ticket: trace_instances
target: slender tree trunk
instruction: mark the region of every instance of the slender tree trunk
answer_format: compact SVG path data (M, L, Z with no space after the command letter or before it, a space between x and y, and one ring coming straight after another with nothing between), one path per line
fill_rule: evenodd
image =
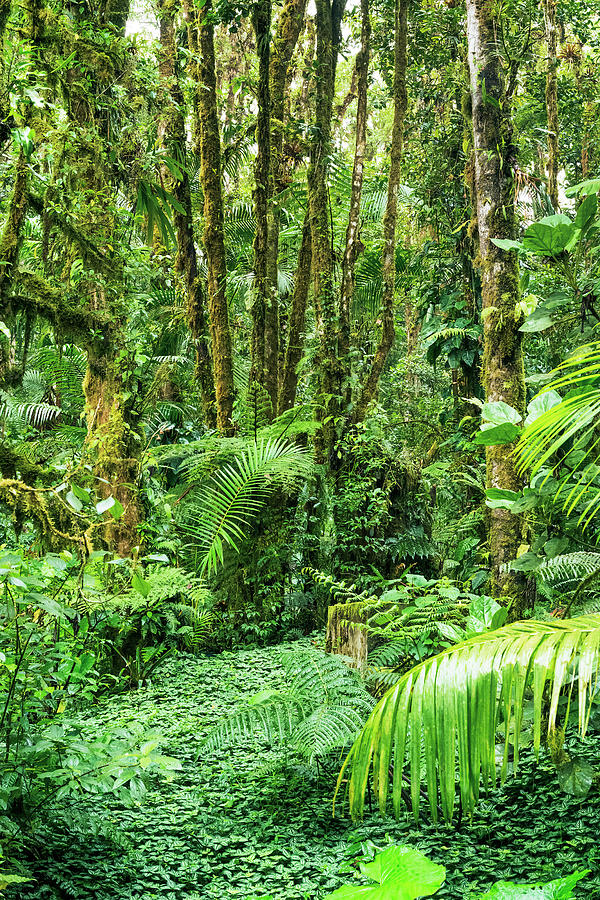
M278 328L273 329L269 336L271 345L274 341L277 347L267 346L265 329L267 308L271 300L268 279L268 247L269 243L268 222L271 181L270 174L270 127L271 105L269 69L270 63L271 0L257 0L253 10L252 20L255 33L258 62L258 111L256 129L257 154L254 169L255 184L253 193L256 228L254 243L254 297L252 307L252 333L250 383L256 382L266 387L270 397L272 414L277 408L277 366L275 366L275 384L267 377L266 356L274 351L278 354Z
M367 109L371 27L369 9L369 0L361 0L361 48L357 55L355 68L357 97L356 136L349 214L344 255L342 263L342 273L339 316L339 339L338 352L345 376L349 384L350 366L349 358L350 340L350 316L355 284L355 267L361 245L359 236L361 199L362 194L367 134ZM347 387L345 393L349 396Z
M332 240L327 173L327 160L330 150L332 111L335 88L335 78L341 35L341 23L345 0L316 0L316 57L315 138L312 146L308 179L308 195L311 223L312 267L314 283L314 305L320 345L319 358L319 392L317 414L322 424L316 443L317 455L322 458L331 454L336 437L335 422L338 413L340 386L338 355L338 326L334 276L335 261Z
M286 0L280 14L272 44L269 70L271 109L270 136L270 200L268 213L267 280L268 285L265 310L265 384L272 399L277 396L280 383L280 330L278 296L278 264L280 217L280 196L286 185L283 152L285 125L285 100L290 81L290 64L303 26L306 0ZM275 402L274 411L279 406Z
M557 51L556 0L543 0L546 45L547 51L547 63L545 97L547 116L548 140L548 195L555 210L559 210L558 183L559 155L559 127L557 81L557 68L558 64Z
M185 283L187 318L195 348L195 372L200 391L204 421L208 428L216 428L215 394L205 308L205 299L199 272L195 243L189 174L186 165L186 131L183 113L184 101L177 65L177 51L175 21L175 8L169 0L161 0L159 10L161 55L159 67L165 93L165 114L159 128L159 134L167 152L182 166L181 177L173 180L173 193L183 211L175 209L173 213L177 244L176 270L182 274Z
M514 187L511 168L513 152L510 111L507 107L493 17L495 0L467 0L467 32L473 130L474 177L479 245L479 264L481 272L484 339L482 374L487 401L504 401L523 414L525 403L525 389L520 327L522 316L516 309L519 298L519 275L516 253L497 248L492 240L513 238L515 227ZM523 533L523 518L503 509L490 510L489 533L493 589L496 596L511 607L515 618L521 614L524 597L521 575L504 571L503 567L517 556ZM516 460L506 446L487 447L487 488L519 490L522 484L516 470Z
M292 300L288 325L288 340L284 360L279 403L279 412L293 408L296 398L298 379L297 368L301 358L304 345L305 316L310 288L311 272L311 231L310 218L307 211L304 222L295 278L294 290Z
M404 129L404 124L408 103L406 84L407 58L408 0L396 0L395 15L394 76L394 111L386 208L383 220L384 242L382 263L383 281L383 292L381 318L382 322L380 338L371 367L356 403L353 418L355 423L363 420L370 404L376 396L380 377L389 352L393 345L395 333L394 318L394 302L396 271L395 261L397 216Z
M212 6L211 0L207 0L197 21L198 71L198 90L196 96L200 141L200 178L204 196L204 247L207 259L209 320L217 412L217 427L220 433L227 436L232 435L234 430L232 418L234 393L232 347L226 291L226 264L223 203L221 175L221 150L216 90L214 35L214 26L211 20Z

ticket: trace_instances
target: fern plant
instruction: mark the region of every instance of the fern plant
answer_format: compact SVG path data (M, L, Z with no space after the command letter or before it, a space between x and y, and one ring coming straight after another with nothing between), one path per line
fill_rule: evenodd
M226 548L238 550L240 542L245 538L251 525L258 517L272 494L278 489L295 486L301 479L307 478L312 469L310 458L305 450L283 439L273 439L250 444L231 461L223 466L194 493L192 501L185 505L179 521L180 530L188 536L199 574L211 576L223 562Z
M328 655L315 649L297 650L284 651L281 658L287 686L284 690L268 689L257 694L248 704L226 719L209 734L202 746L206 751L245 741L259 733L269 742L284 744L309 762L326 756L333 751L348 746L353 740L372 709L374 702L354 670L349 669L340 657Z

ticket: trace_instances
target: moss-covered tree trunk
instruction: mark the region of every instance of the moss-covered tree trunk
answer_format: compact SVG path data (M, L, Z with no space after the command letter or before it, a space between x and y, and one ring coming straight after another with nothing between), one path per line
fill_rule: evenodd
M161 0L159 8L160 36L160 71L165 99L164 117L159 128L164 146L168 154L181 165L181 177L174 179L172 189L180 208L173 211L177 245L176 269L183 277L186 293L187 318L195 349L195 371L200 393L205 424L211 429L216 427L215 393L209 344L205 297L199 271L195 241L189 173L187 166L186 133L184 114L184 98L178 72L175 16L180 4L175 0Z
M513 238L515 227L515 194L512 174L513 148L510 112L505 94L494 12L498 8L493 0L467 0L467 33L473 132L474 178L481 277L484 338L482 377L487 401L503 401L522 413L525 405L525 388L520 326L523 317L517 308L519 297L519 275L516 253L499 249L493 239ZM517 556L523 533L523 518L504 509L493 509L489 516L489 537L493 590L498 599L511 606L513 615L519 617L524 601L524 586L520 575L506 571L505 566ZM516 470L516 460L507 446L493 446L486 449L488 488L519 490L521 482Z
M253 287L251 360L250 383L256 382L266 387L271 401L271 413L275 412L277 404L277 364L275 370L274 385L268 375L266 357L274 352L278 358L278 327L272 328L267 346L265 329L267 307L270 302L270 291L268 281L268 248L269 240L268 227L269 201L271 190L270 165L270 145L271 135L270 126L271 104L269 71L270 67L271 0L257 0L253 10L252 19L255 35L258 60L258 110L255 134L257 149L254 171L255 183L253 193L256 229L253 247L254 251L254 283Z
M217 104L213 16L211 0L207 0L199 15L194 12L194 22L197 33L198 58L197 63L198 88L195 94L200 141L200 178L204 196L204 247L207 261L209 322L217 412L217 427L220 433L227 436L232 435L234 430L232 415L234 394L232 345L226 289L227 274L224 232L224 219L222 185L221 147Z
M548 195L555 210L559 210L558 183L559 157L559 127L557 77L558 60L557 55L557 45L556 0L543 0L547 61L545 95L547 117L548 143L547 173L548 177Z
M265 311L265 384L272 399L277 398L275 409L282 412L281 402L285 372L280 372L281 342L279 312L278 265L280 218L280 197L286 186L285 160L283 154L283 148L286 123L286 95L290 85L290 65L304 22L306 0L285 0L278 19L271 47L269 78L270 82L271 115L270 126L270 201L268 211L267 270L267 293ZM290 313L290 324L294 315L294 301ZM302 269L298 260L298 273Z
M302 237L296 269L294 288L288 323L288 337L284 359L279 400L279 413L283 412L293 407L296 399L298 380L298 374L297 369L301 359L304 346L306 311L310 289L311 273L311 229L310 218L307 211L303 226Z
M395 333L394 317L396 232L404 127L404 122L408 104L406 82L407 58L408 0L396 0L395 14L394 69L393 98L394 110L386 207L383 220L384 242L382 263L383 289L381 316L381 333L372 364L364 382L355 406L353 417L355 423L363 420L370 404L376 396L381 375L388 355L393 345Z
M349 214L342 268L339 317L339 343L338 350L344 376L349 384L350 317L355 284L355 268L360 246L360 214L367 136L367 107L371 28L369 8L369 0L361 0L361 45L355 64L357 104L355 151L352 178Z
M316 0L315 115L314 139L311 148L308 178L308 197L311 225L312 265L316 324L319 337L319 395L317 399L317 416L322 425L316 441L317 456L322 459L331 457L336 435L335 421L339 408L340 382L340 368L338 358L338 327L337 304L334 275L335 259L331 233L329 199L327 179L327 162L331 149L331 126L337 62L341 38L341 24L345 0Z
M326 639L326 652L340 654L351 659L354 666L360 669L366 665L368 657L368 634L365 628L360 626L366 624L367 620L364 602L358 602L334 604L328 608Z

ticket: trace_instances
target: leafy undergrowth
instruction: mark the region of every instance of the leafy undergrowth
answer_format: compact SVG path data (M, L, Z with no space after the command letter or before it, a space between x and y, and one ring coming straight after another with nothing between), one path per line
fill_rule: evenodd
M181 655L166 661L150 687L111 699L84 719L91 732L101 730L105 724L129 726L137 722L164 735L163 752L179 758L184 766L171 783L157 780L141 804L130 809L102 796L95 805L54 809L36 833L35 886L21 886L11 900L50 900L54 898L84 900L223 900L227 898L292 900L319 898L349 880L348 863L360 853L360 841L410 843L447 868L447 881L436 898L472 898L500 879L523 881L548 880L587 867L595 874L579 889L582 897L600 896L600 813L596 791L581 803L562 794L549 767L524 764L519 777L481 804L472 824L456 829L384 819L375 812L357 826L345 818L331 819L331 799L335 774L276 768L281 755L259 741L199 756L199 741L218 720L255 692L281 682L280 647L203 657Z

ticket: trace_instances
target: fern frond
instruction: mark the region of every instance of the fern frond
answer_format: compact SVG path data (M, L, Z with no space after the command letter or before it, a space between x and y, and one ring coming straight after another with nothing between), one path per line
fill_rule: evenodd
M226 547L236 550L251 524L256 518L272 492L285 483L291 483L307 477L312 467L309 457L305 450L284 440L274 440L249 445L233 462L226 465L214 475L209 483L202 486L196 495L194 501L186 506L180 524L180 529L192 539L192 547L200 557L199 574L212 574L223 562Z

